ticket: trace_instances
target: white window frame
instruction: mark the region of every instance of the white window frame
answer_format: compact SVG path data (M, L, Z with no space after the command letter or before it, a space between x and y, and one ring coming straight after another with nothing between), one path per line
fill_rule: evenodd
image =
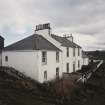
M80 56L80 48L78 48L78 56Z
M66 69L67 73L69 73L69 69L70 67L68 62L66 65Z
M80 60L78 60L78 68L80 68Z
M73 72L77 71L76 70L76 62L74 60L73 65Z
M44 74L44 81L47 81L47 71L45 69Z
M73 48L73 55L75 58L76 52L75 50L77 49L74 47Z
M56 77L58 80L59 76L59 67L57 67L56 70Z
M66 54L68 58L69 56L69 47L67 47L66 50L67 50L67 54Z
M5 61L8 62L8 56L5 56Z
M56 54L56 62L59 62L59 51L57 51Z
M47 51L42 51L42 60L42 64L46 65L47 63ZM45 54L44 56L43 54L44 52Z

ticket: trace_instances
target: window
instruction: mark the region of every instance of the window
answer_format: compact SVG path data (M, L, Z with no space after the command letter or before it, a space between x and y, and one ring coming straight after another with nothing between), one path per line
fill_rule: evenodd
M47 71L44 71L44 80L47 80Z
M78 56L80 56L80 48L78 48Z
M67 73L69 73L69 63L67 63L66 66Z
M67 57L69 57L69 48L67 48Z
M75 72L75 62L73 62L73 72Z
M59 52L56 52L56 62L59 62Z
M78 59L78 68L80 68L80 61Z
M44 51L42 53L42 62L43 64L47 64L47 53L48 52Z
M5 61L8 62L8 56L5 56Z
M73 48L73 56L75 56L75 48Z
M59 68L57 66L56 71L56 78L59 78Z

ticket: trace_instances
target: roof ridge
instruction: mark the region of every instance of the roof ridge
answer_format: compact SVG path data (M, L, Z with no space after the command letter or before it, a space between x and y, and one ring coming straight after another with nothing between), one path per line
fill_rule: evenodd
M62 36L57 35L53 34L52 34L50 35L58 37L63 38Z

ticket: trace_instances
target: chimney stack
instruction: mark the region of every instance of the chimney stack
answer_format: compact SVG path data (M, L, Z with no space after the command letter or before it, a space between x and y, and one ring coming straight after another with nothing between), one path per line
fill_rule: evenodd
M45 23L47 24L42 24L36 25L35 33L41 35L51 35L51 30L50 23Z
M42 24L36 25L36 30L35 31L43 30L46 29L50 29L50 23L45 23L47 24Z
M66 34L63 36L69 40L69 41L73 42L73 38L72 34Z

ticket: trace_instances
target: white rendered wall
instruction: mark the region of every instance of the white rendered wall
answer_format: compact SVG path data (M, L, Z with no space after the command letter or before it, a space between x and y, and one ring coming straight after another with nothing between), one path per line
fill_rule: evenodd
M76 71L82 68L81 67L83 65L82 62L82 49L79 49L80 51L79 57L78 54L78 48L75 48L75 57L74 57L76 64ZM78 61L80 61L80 66L79 68L78 65Z
M39 78L40 82L44 82L44 71L47 71L47 80L54 80L52 79L56 78L56 69L58 66L59 70L59 75L61 78L62 74L62 63L61 54L63 53L60 52L59 62L56 62L56 51L47 51L47 63L45 66L42 62L42 51L41 51L38 53L40 61L39 62L39 66L38 64L39 68Z
M69 73L73 72L73 64L75 61L75 69L76 71L80 69L81 69L82 63L82 57L81 53L82 55L81 50L80 48L80 54L78 57L78 48L75 49L75 56L73 56L73 48L69 47L69 56L68 58L66 54L67 52L67 48L66 47L62 47L63 58L62 56L63 60L62 59L63 63L63 72L67 72L66 65L68 62L69 64ZM78 67L78 59L80 62L80 67Z
M6 51L8 52L3 52L2 59L3 66L7 66L12 67L20 71L21 72L22 72L26 75L42 83L43 81L44 83L44 71L47 71L47 81L50 80L54 79L56 76L56 69L58 66L59 70L59 75L61 78L62 74L62 66L61 62L62 62L61 56L61 52L60 51L59 62L56 62L56 51L47 51L47 64L45 65L43 65L42 60L42 51ZM5 61L5 56L8 56L8 62Z
M29 76L34 79L37 80L38 80L38 63L37 65L38 61L38 52L36 51L10 51L12 52L6 51L8 52L3 52L2 57L2 64L3 66L7 66L12 67L20 71L21 72L22 72L28 76ZM5 56L8 56L8 62L5 61Z
M89 63L89 58L83 58L83 65L88 65Z

